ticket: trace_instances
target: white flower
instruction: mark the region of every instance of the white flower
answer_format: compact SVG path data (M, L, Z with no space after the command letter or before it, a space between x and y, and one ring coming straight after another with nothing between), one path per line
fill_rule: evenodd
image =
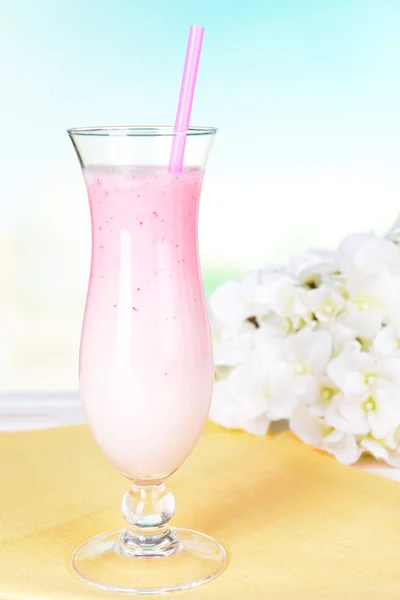
M294 410L290 420L290 428L302 441L334 455L337 460L345 464L351 464L357 461L361 455L361 451L357 444L355 436L335 429L325 424L324 419L320 417L312 415L307 407L303 406L298 406Z
M384 359L376 360L372 354L368 352L357 351L352 353L347 352L343 352L337 357L331 360L327 368L327 373L332 380L343 393L347 395L363 395L371 393L376 383L382 380L394 384L398 383L400 375L400 360L396 359Z
M356 310L346 313L340 317L339 322L341 324L353 333L354 337L360 340L369 340L378 334L382 326L383 318L379 313L369 312L360 312Z
M373 233L349 235L335 252L309 251L290 262L286 269L265 269L251 273L239 281L228 282L215 291L210 300L210 316L213 334L216 380L210 416L216 422L233 429L239 428L258 435L266 434L271 420L289 419L291 428L302 440L334 455L341 463L352 464L365 452L394 466L400 467L400 247L388 239L381 239Z
M383 440L384 445L387 450L387 458L383 457L386 462L392 466L399 468L400 466L400 424Z
M378 460L383 460L393 467L400 468L400 427L397 427L397 429L383 439L378 440L369 435L360 440L359 444L361 448L369 453Z
M374 355L378 357L400 357L400 327L389 325L384 327L383 327L373 341L372 348L373 346Z
M308 291L304 299L304 303L311 313L315 314L315 315L320 322L326 322L331 321L336 318L338 314L342 311L345 305L345 300L341 294L332 286L321 286L321 287Z
M367 436L361 440L359 444L362 449L370 453L375 458L379 460L383 460L387 461L389 457L389 453L387 449L382 442L375 439L371 436Z
M333 357L337 356L343 352L355 352L360 349L360 342L356 340L356 333L350 328L342 324L343 323L334 322L329 324L327 331L328 330L332 337L333 347Z
M243 323L235 329L224 324L218 319L210 309L209 313L212 330L214 349L214 362L216 367L223 366L234 366L243 362L254 347L255 340L254 337L254 325L247 322Z
M340 319L342 323L355 330L360 337L374 337L379 331L383 322L400 321L398 298L400 294L400 277L393 275L386 271L381 272L383 273L369 276L352 276L348 278L347 283L348 300L346 308L346 315Z
M400 273L400 252L396 245L388 240L378 237L375 233L367 233L353 234L345 238L341 244L333 260L334 264L338 270L346 274L350 274L356 272L360 274L369 275L379 274L384 270L397 274Z
M224 383L214 391L210 417L217 422L230 428L229 423L236 420L232 413L240 415L240 427L251 433L266 433L269 423L269 406L271 391L271 372L274 365L281 359L282 351L282 346L276 338L263 338L255 349L243 363L231 370L225 381L216 383Z
M286 338L284 345L284 353L286 358L294 367L294 372L298 374L305 373L310 373L317 374L323 371L326 367L331 356L332 348L332 341L330 333L323 330L314 331L310 328L304 328L304 329Z
M258 319L258 323L260 331L255 333L255 335L263 335L266 333L272 336L283 336L290 333L291 327L292 326L290 320L286 317L281 317L272 312L267 315Z
M286 275L281 272L268 272L263 274L259 287L256 293L256 299L258 303L264 307L267 311L271 311L280 317L290 319L293 328L296 329L300 326L302 320L305 322L310 319L310 315L309 311L303 303L306 293L300 282L290 275Z
M336 428L343 432L355 435L365 435L369 433L371 428L368 417L370 411L369 402L371 402L371 407L375 408L375 401L372 402L368 397L364 400L362 397L346 395L340 392L333 396L324 413L325 423L329 426Z
M240 280L229 281L221 285L209 298L209 305L212 313L222 324L234 329L238 329L247 318L258 316L262 309L256 299L256 295L259 284L259 274L256 272L252 272Z
M334 254L330 251L318 249L311 249L290 260L286 271L297 278L301 283L308 284L313 283L318 284L332 271L332 267Z
M318 376L323 373L331 356L332 348L332 342L330 334L326 331L314 331L309 328L305 328L300 331L286 338L283 344L283 360L274 365L271 375L271 396L269 406L270 414L275 420L289 417L294 407L301 403L311 403L318 399L320 391Z
M352 354L345 353L332 360L328 367L328 373L333 382L337 385L341 392L333 397L325 414L327 423L346 432L361 435L365 435L371 432L373 436L378 439L382 438L390 432L393 427L393 423L400 423L400 387L399 383L400 361L395 359L384 359L376 361L372 354L365 352L360 352Z
M269 420L264 411L254 416L249 408L248 404L241 402L232 394L231 388L227 380L215 381L214 387L212 403L209 417L215 422L229 429L241 429L257 435L264 435L268 430L269 424Z
M330 379L327 375L321 374L318 378L318 393L316 398L313 403L306 402L311 414L314 416L324 417L327 409L330 404L332 399L338 392L338 390L335 385Z
M400 466L400 427L395 428L397 429L383 439L378 440L369 435L360 440L359 444L362 449L370 454L378 460L382 460L386 462L391 466L399 468Z

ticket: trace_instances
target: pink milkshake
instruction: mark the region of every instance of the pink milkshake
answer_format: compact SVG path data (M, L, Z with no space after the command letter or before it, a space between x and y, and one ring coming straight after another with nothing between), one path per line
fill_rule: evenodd
M188 529L173 529L168 524L175 511L175 500L164 484L166 477L180 466L195 445L207 417L211 401L213 377L212 343L200 273L197 236L198 204L206 160L217 130L212 127L190 127L190 118L204 29L193 25L190 30L175 126L115 126L75 128L68 131L83 171L90 203L92 226L92 262L80 351L80 388L90 430L104 453L117 469L132 479L131 489L122 498L121 511L127 522L125 529L103 533L86 541L75 550L70 564L80 579L103 590L143 594L157 594L193 588L218 576L226 566L226 554L222 546L211 537Z
M199 267L197 240L198 201L204 172L197 168L186 168L180 173L169 173L166 167L97 167L92 165L83 169L90 202L93 235L91 272L80 353L80 381L82 398L90 428L97 442L114 466L127 475L142 479L166 475L179 467L195 445L207 418L212 394L213 371L212 348Z

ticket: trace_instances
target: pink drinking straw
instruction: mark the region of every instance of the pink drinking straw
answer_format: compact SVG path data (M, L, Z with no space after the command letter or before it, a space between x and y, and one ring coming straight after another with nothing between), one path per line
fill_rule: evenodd
M186 139L186 133L189 127L193 100L204 31L204 27L195 26L191 26L190 30L182 81L174 131L182 135L175 135L173 139L169 167L169 172L176 173L182 171Z

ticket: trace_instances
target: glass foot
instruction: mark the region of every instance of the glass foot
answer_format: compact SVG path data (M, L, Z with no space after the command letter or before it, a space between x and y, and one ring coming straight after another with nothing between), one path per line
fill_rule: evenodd
M118 550L120 537L124 533L122 530L105 533L92 538L77 548L73 555L71 563L72 568L79 578L91 585L104 590L136 594L160 594L192 588L207 582L218 576L224 570L226 563L226 552L218 542L206 535L186 529L172 529L179 537L179 544L175 552L163 557L145 557L125 556Z

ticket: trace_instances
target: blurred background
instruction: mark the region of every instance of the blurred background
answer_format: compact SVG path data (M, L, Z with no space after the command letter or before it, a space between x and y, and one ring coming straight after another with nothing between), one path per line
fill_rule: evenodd
M371 229L385 233L400 208L400 77L400 2L396 0L201 0L35 0L1 1L0 25L0 112L2 119L0 229L0 391L72 391L77 389L77 356L90 259L89 209L78 163L65 131L69 126L109 124L173 124L189 27L190 23L206 26L192 121L195 125L218 125L220 133L211 156L202 199L200 227L201 258L207 293L224 280L267 263L280 263L309 246L335 246L346 232Z

